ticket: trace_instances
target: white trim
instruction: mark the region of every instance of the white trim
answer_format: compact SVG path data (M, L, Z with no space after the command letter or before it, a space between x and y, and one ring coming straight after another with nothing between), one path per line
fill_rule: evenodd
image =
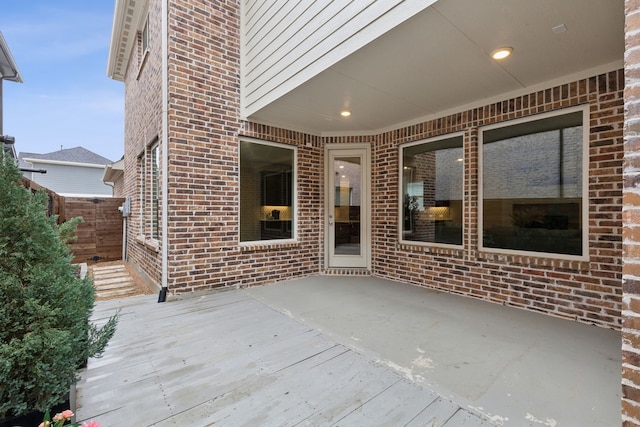
M69 166L84 167L100 169L104 169L109 163L101 165L97 164L84 163L67 161L51 160L46 159L30 158L22 158L23 161L33 164L40 163L44 164L61 165Z
M115 162L105 165L105 169L102 175L101 179L104 183L109 182L113 183L116 181L109 178L114 178L113 175L118 175L117 179L124 175L124 158L123 158Z
M1 85L1 80L5 80L19 83L23 83L23 78L18 67L6 42L2 33L0 31L0 60L3 60L9 68L13 71L14 75L4 75L0 74L0 83ZM1 90L0 92L0 101L1 99Z
M465 133L462 131L442 135L437 137L424 139L407 143L400 144L398 148L398 165L399 169L398 190L398 240L400 244L407 245L413 245L425 247L456 249L460 250L464 248L464 239L466 228L464 217L466 204L465 189L465 164L467 160L464 157L465 153L464 146L464 139ZM463 167L461 179L462 189L461 187L462 203L462 240L459 245L434 242L428 242L408 240L403 239L403 213L404 195L402 191L403 169L403 149L409 147L418 145L434 143L443 140L456 138L458 137L462 138L462 143L460 147L462 149L463 159L462 163Z
M324 148L325 165L324 170L324 185L325 189L323 222L324 226L324 251L325 269L342 268L365 268L370 270L372 265L372 233L371 198L372 186L371 155L372 147L371 143L327 143ZM345 262L336 264L331 254L331 241L330 237L331 229L329 223L329 210L334 208L330 203L332 199L331 193L335 196L335 190L331 184L330 172L331 168L330 161L332 150L346 156L353 155L362 157L361 196L361 211L360 215L361 227L361 255L357 256L339 255ZM363 265L357 264L360 259Z
M577 261L589 261L589 199L588 194L589 166L590 116L590 103L534 115L512 120L509 120L478 128L478 143L477 148L478 156L478 181L477 222L476 227L478 238L478 244L477 248L480 252L509 255ZM581 213L582 229L582 255L576 255L494 248L487 248L483 246L483 163L483 133L488 130L502 128L508 126L574 113L579 111L583 112L582 171Z
M132 0L115 0L113 20L107 65L107 76L115 80L124 81L127 66L131 58L131 52L137 40L137 33L140 29L141 18L149 8L148 4L150 0L142 0L140 3Z
M254 138L249 137L239 136L238 153L238 172L239 176L238 183L238 212L241 212L241 191L242 193L241 167L240 142L248 142L292 150L293 154L292 167L292 202L291 231L292 237L287 239L256 240L246 241L241 241L241 235L240 214L238 216L238 245L246 247L266 245L290 244L298 242L298 219L299 215L298 198L298 147L293 145Z
M246 44L246 30L247 20L245 14L247 13L246 0L241 0L240 3L240 59L240 92L239 96L240 112L240 120L246 120L246 116L245 112L246 108L246 98L245 87L246 63L247 59L245 42Z
M162 140L161 144L162 156L161 172L162 176L161 186L162 196L160 233L161 231L161 285L165 292L168 288L168 249L169 244L168 229L168 210L169 196L168 185L169 181L168 176L169 170L168 161L169 157L168 153L169 149L168 141L169 119L168 105L169 101L168 90L169 79L168 36L169 32L168 27L168 0L162 0L161 9L161 40L162 62L161 79L162 77ZM145 0L145 10L148 10L148 0Z
M138 167L136 171L136 175L139 175L139 181L140 185L138 194L139 198L139 215L138 234L144 238L146 235L145 216L146 204L146 195L147 179L146 175L147 171L147 167L146 163L147 159L147 151L148 145L146 145L143 150L142 154L138 158Z
M112 198L115 196L111 195L102 194L76 193L61 193L57 192L56 194L63 197L67 197L88 198Z

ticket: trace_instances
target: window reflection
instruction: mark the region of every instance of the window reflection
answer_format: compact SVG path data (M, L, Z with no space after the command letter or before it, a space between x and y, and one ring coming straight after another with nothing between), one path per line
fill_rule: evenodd
M461 135L445 139L409 144L401 148L402 162L402 176L401 180L402 200L401 218L402 230L402 239L408 241L462 245L462 232L463 140Z

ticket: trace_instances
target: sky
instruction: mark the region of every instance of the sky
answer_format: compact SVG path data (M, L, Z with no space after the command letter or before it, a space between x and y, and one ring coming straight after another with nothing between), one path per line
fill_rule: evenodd
M115 0L18 0L0 2L0 29L23 77L25 83L3 82L3 134L16 137L15 151L44 154L59 150L81 146L112 161L122 158L124 147L124 83L107 78L106 72L114 6Z

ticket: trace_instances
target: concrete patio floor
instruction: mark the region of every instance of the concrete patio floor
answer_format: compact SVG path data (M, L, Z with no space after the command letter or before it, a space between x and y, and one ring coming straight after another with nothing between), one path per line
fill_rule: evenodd
M97 419L103 427L119 425L241 426L328 425L353 426L577 426L620 426L620 333L538 314L369 277L334 277L320 276L242 290L228 290L171 299L158 305L154 295L100 302L93 316L99 323L120 307L122 316L118 330L102 359L91 359L77 387L78 420Z

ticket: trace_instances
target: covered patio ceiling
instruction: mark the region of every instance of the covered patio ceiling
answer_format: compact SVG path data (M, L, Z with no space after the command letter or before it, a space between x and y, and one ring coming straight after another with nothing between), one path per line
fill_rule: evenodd
M453 112L587 77L623 66L624 44L624 0L440 0L430 7L308 81L250 117L254 121L325 136L340 134L372 134ZM501 46L513 47L513 55L501 61L492 60L490 53ZM346 119L339 115L344 108L353 114Z

